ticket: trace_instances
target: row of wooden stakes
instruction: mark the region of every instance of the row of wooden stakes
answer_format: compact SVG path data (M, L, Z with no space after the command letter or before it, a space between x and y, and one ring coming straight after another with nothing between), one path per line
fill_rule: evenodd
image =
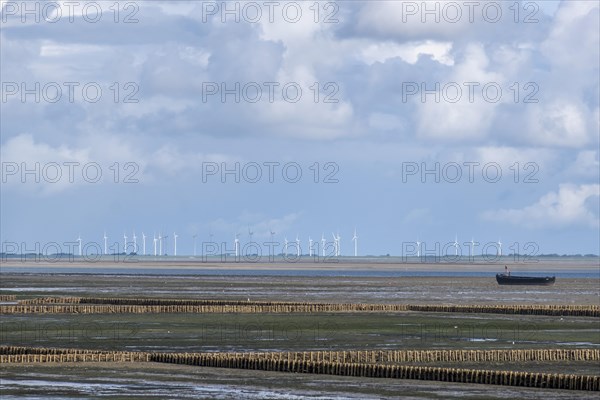
M388 363L411 362L550 362L573 361L600 361L600 349L520 349L468 350L452 349L450 350L374 350L315 351L303 352L275 352L197 353L195 354L222 355L230 355L236 357L247 357L255 359L315 361L320 361L350 363ZM47 348L16 346L0 346L0 355L49 355L72 354L112 354L117 352L113 351L71 348Z
M206 357L205 355L189 354L158 353L151 356L151 361L157 362L216 367L299 373L336 375L358 377L408 379L450 382L488 384L542 388L600 391L600 376L565 374L535 373L516 371L486 370L420 366L361 363L347 363L323 361L262 359L230 356L224 357Z
M307 302L267 301L258 301L234 300L228 299L224 300L210 299L189 299L167 298L140 298L118 297L40 297L29 299L22 299L17 302L20 304L102 304L127 305L245 305L249 304L256 305L297 305L316 304Z
M280 359L310 361L374 363L425 362L423 363L439 362L531 362L578 361L600 361L600 349L526 349L512 350L500 349L498 350L403 350L369 351L352 350L348 351L321 351L299 352L270 352L250 353L252 358L265 359ZM238 356L249 353L233 353Z
M600 317L600 306L592 305L470 305L422 304L417 305L403 304L327 303L293 302L252 302L217 300L174 299L94 298L69 297L65 298L52 297L22 300L16 305L0 305L0 314L53 313L79 313L84 314L107 313L271 313L307 313L330 312L400 312L404 311L462 313L488 313L534 315Z
M0 297L0 302L8 302L15 301L17 300L16 295L11 295L1 294Z
M252 353L156 353L134 352L68 352L56 354L6 354L6 348L0 355L0 363L88 362L157 362L211 367L230 368L299 373L323 374L360 377L426 380L448 382L473 383L577 390L600 391L600 376L568 374L530 373L531 372L470 369L404 365L382 364L367 362L316 361L304 359L292 359L281 357L261 358Z

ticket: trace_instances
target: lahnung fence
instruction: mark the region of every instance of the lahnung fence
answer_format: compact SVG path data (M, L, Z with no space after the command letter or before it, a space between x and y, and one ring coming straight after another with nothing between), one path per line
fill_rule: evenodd
M180 299L117 298L50 297L24 300L15 305L0 305L0 314L59 313L77 313L84 314L107 313L130 313L134 314L147 313L308 313L331 312L403 312L408 311L454 313L484 313L559 316L600 317L600 306L594 305L517 305L508 304L502 305L462 305L428 304L415 305L407 304L328 303L257 301L248 302L242 301Z
M487 384L577 390L600 391L600 376L592 375L536 373L517 371L507 371L387 364L380 362L437 361L561 361L568 360L597 361L600 355L600 351L583 349L567 350L561 349L539 350L491 350L469 351L460 350L382 351L307 352L257 353L159 353L85 350L79 349L43 349L0 346L0 363L88 362L158 362L212 367L245 369L271 371L337 375L360 377L428 380L434 381Z
M303 352L229 352L193 353L211 357L228 356L278 360L322 361L348 363L387 363L410 362L525 362L600 361L600 349L522 349L512 350L506 349L484 350L475 350L443 349L441 350L374 350L315 351ZM40 354L46 355L69 354L101 354L124 353L129 352L71 348L50 348L15 346L0 346L0 355L17 355Z

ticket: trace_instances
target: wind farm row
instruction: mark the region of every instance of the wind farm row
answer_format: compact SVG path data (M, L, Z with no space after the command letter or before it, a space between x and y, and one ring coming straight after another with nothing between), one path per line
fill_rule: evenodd
M179 235L175 232L170 236L155 232L151 238L141 231L141 238L133 231L130 238L125 232L122 237L122 248L118 241L112 243L109 247L109 238L105 231L103 237L103 254L133 254L147 256L168 256L168 245L172 242L173 250L172 256L178 256L178 241ZM310 257L321 255L338 257L342 256L341 246L342 242L339 232L330 234L332 239L328 240L323 231L320 240L314 240L309 234L308 239L305 243L300 239L300 235L296 235L295 240L289 240L285 235L281 243L275 239L276 232L269 230L270 241L262 244L272 247L281 246L278 255L295 255L299 257L306 254ZM254 240L254 233L249 227L246 239L242 241L240 233L235 233L231 242L225 242L233 247L226 251L237 258L262 245ZM427 243L418 239L416 241L403 243L402 250L403 255L409 254L418 257L425 256L432 252L427 247ZM450 256L454 253L455 258L462 254L462 248L456 235L453 241L446 242L444 246L445 255ZM502 256L502 243L500 239L495 242L488 242L484 247L491 249L496 256ZM351 239L353 253L343 255L359 257L358 237L356 228ZM480 243L471 238L471 241L462 243L468 248L468 255L471 257L475 256L474 250ZM83 255L84 251L83 239L80 234L76 240L79 257ZM190 236L193 241L193 256L198 256L197 233ZM209 243L214 243L212 232L209 236ZM439 252L437 244L435 250ZM147 247L147 239L150 239Z
M470 242L464 242L469 248L469 256L474 256L474 249L479 243L472 238ZM496 256L502 256L502 243L500 239L496 242L490 242L496 249ZM459 249L460 245L458 241L458 237L456 235L453 243L452 241L449 245L455 249L455 257L459 256ZM421 242L418 238L416 242L415 241L416 247L417 257L421 257L421 245L425 242Z
M161 256L168 255L166 252L169 235L158 234L154 233L152 239L152 253L147 251L146 240L148 237L143 231L141 234L141 249L138 243L138 237L134 230L130 242L126 232L123 235L123 251L109 246L108 237L105 231L103 237L103 254L108 255L110 249L112 253L126 253L131 249L134 254ZM323 256L325 256L325 250L328 243L333 243L334 255L341 256L341 238L339 234L332 233L333 242L328 242L323 232L320 240ZM301 251L302 247L299 235L297 235L295 240L290 242L287 237L284 237L282 254L290 254L290 247L294 250L297 256L301 256ZM233 253L236 257L240 256L240 233L235 233L233 242L234 246ZM319 252L315 247L316 242L309 235L308 244L309 257L315 255ZM76 238L79 256L83 256L83 240L80 235ZM354 256L358 256L358 237L355 229L352 239L354 243ZM173 231L173 256L177 256L177 239L179 235ZM197 256L197 234L191 236L193 240L193 255ZM253 240L254 233L249 228L248 233L249 240L245 244L256 244ZM270 231L270 244L281 244L275 241L275 232ZM210 242L212 242L213 234L210 234Z

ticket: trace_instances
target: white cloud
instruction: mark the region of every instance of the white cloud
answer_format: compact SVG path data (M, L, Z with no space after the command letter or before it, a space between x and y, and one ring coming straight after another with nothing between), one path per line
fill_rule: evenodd
M230 163L238 162L241 160L234 160L231 156L220 153L205 153L192 151L184 152L169 143L162 146L150 154L147 163L148 168L153 171L153 175L162 176L177 176L180 174L192 174L196 177L198 172L202 170L203 163L221 163L225 162Z
M405 132L406 125L402 118L398 117L397 115L385 113L371 113L369 117L368 123L370 128L380 131Z
M194 47L190 46L185 46L179 49L181 59L191 64L205 69L208 65L210 55L211 54L201 49L198 49Z
M557 152L551 149L529 148L524 148L504 146L482 146L476 148L474 158L482 164L491 163L497 163L501 166L503 173L514 176L516 167L515 163L519 163L518 167L520 175L517 180L522 183L524 176L540 179L539 172L547 174L550 168L555 164L558 157ZM535 164L532 166L526 166L531 163ZM510 176L506 176L505 179L510 179Z
M136 103L125 103L119 110L119 114L123 116L129 116L142 119L157 114L162 111L178 114L183 112L193 107L196 103L195 101L184 98L176 98L160 95L144 98L142 108Z
M261 30L260 38L263 40L278 41L283 42L286 46L295 46L312 40L317 33L327 30L331 26L328 24L320 24L314 22L313 12L310 8L314 8L313 3L309 2L298 2L290 5L284 15L283 8L279 8L273 13L274 17L272 23L268 17L269 12L267 8L261 11L264 13L260 20ZM289 19L299 18L296 22L291 23ZM299 15L295 14L298 6L300 10ZM286 18L282 17L286 14Z
M97 53L110 52L111 50L110 46L105 46L82 44L71 44L67 45L62 43L55 43L47 41L40 46L40 57L64 57L68 56L81 57L90 57L97 56Z
M599 165L597 152L600 111L598 107L598 2L563 1L554 18L538 12L539 24L514 24L510 2L502 2L504 17L502 23L435 23L430 15L424 24L419 14L402 23L402 3L391 1L339 2L338 24L313 23L312 2L301 2L304 17L300 23L290 25L279 17L273 25L264 18L260 24L221 23L219 15L204 23L199 2L140 2L139 24L113 24L110 1L101 5L107 11L102 23L21 24L18 16L0 29L2 79L17 82L100 82L106 94L99 103L22 103L17 95L2 106L2 160L100 162L108 179L112 163L137 162L143 184L128 188L102 185L102 197L131 190L123 199L131 202L128 210L161 207L156 192L175 202L172 224L189 224L191 214L206 221L225 216L224 233L228 239L232 229L251 227L267 238L269 229L295 237L297 226L311 223L276 210L258 194L256 185L217 185L210 197L196 184L203 161L243 162L246 156L275 161L337 161L346 180L325 199L345 196L345 184L362 183L365 189L340 202L340 216L362 205L372 207L373 193L381 193L380 181L393 197L406 201L407 221L417 221L440 211L430 200L446 199L443 184L429 188L431 196L406 196L408 186L391 187L388 182L400 180L401 162L414 160L498 162L502 166L504 184L482 187L477 183L456 209L456 220L470 219L473 208L491 200L487 217L532 226L595 226L594 195L587 196L585 184L597 182ZM204 104L201 89L204 82L242 83L249 82L298 82L304 90L302 101L293 104L283 101L277 92L275 103L268 103L265 89L258 103L224 101L217 94ZM452 82L498 82L504 90L502 101L494 105L483 100L479 86L473 105L468 101L464 85L461 101L435 103L431 94L423 105L419 93L403 105L401 87L405 81L426 82L427 87ZM59 184L26 186L36 194L63 193L46 200L58 205L56 215L69 213L68 197L75 194L92 207L101 208L102 198L80 186L73 190ZM506 200L513 188L511 165L520 161L522 176L525 162L536 162L539 167L539 185L520 186L508 206ZM313 186L293 197L315 221L333 218L327 208L313 201L327 187ZM138 82L138 104L115 104L109 86L114 82ZM519 81L521 89L529 80L539 84L539 104L512 103L511 84ZM313 83L336 82L339 86L335 104L313 101ZM18 207L23 197L35 204L37 197L15 195L17 185L9 184L2 199ZM24 227L33 231L41 219L35 217L29 226L20 219L6 225L8 230ZM397 202L378 202L377 213L392 215ZM274 204L289 200L289 191L272 189ZM132 212L107 213L98 218L136 219ZM456 230L441 219L431 218L435 230ZM238 209L240 197L248 211L237 217L229 211ZM522 201L532 189L547 196ZM573 184L557 189L559 181ZM452 2L434 2L442 8ZM182 196L168 196L175 190Z
M389 59L398 57L410 64L415 64L418 60L420 55L431 55L433 60L437 61L444 65L451 66L455 63L450 51L452 50L452 42L440 42L428 40L427 41L419 42L398 44L394 42L374 42L361 49L361 57L367 64L371 65L377 62L382 63Z
M573 163L569 168L567 172L576 176L581 177L594 177L598 177L600 173L600 166L599 155L598 151L592 150L586 150L578 152L576 159Z
M500 74L489 70L490 61L483 44L473 43L468 46L461 61L457 62L451 73L443 82L427 82L426 90L435 90L435 84L439 83L439 103L432 93L423 99L419 96L417 104L418 108L418 135L425 139L440 139L452 141L481 138L487 136L495 116L495 111L499 103L493 103L483 98L482 87L486 84L492 82L502 86L504 79ZM474 82L478 84L471 99L470 89L466 82ZM423 94L423 87L419 90Z
M413 1L366 1L360 9L357 24L358 30L369 34L387 37L404 38L427 37L441 37L448 38L455 37L470 27L468 9L460 4L462 3L448 0L442 0L427 4ZM426 9L435 10L433 14L426 14Z
M535 203L520 209L504 209L493 211L487 211L482 214L484 219L502 222L508 222L513 224L530 228L556 227L563 228L570 226L584 226L598 229L600 225L598 210L594 208L594 204L598 204L598 199L600 195L600 184L560 184L558 192L550 192L543 196Z
M77 148L63 144L56 147L35 141L31 134L22 134L6 141L0 151L2 162L2 183L44 195L60 192L76 183L85 182L81 177L81 167L91 161L89 148ZM64 163L78 163L70 167ZM26 171L37 171L33 174L23 172ZM71 171L76 171L71 179Z
M3 179L12 187L28 190L34 194L50 195L58 193L78 185L89 185L95 178L89 179L83 175L83 170L86 165L90 165L90 174L97 169L92 164L99 166L102 176L98 183L122 182L125 176L129 176L144 184L152 184L164 179L180 178L191 175L198 176L204 162L239 162L243 161L226 154L194 151L181 151L175 144L166 144L154 149L141 147L115 135L90 135L82 139L79 145L64 145L55 146L36 140L29 134L22 134L8 140L2 145L1 156L3 163ZM31 170L37 167L38 182L33 174L22 176L23 169ZM69 178L69 167L66 163L77 163L73 168L73 178ZM54 163L58 164L61 175L60 179L54 179L56 169ZM125 167L128 163L135 166L135 173L132 167Z
M547 105L531 105L531 110L528 116L528 125L525 131L525 136L529 138L530 142L540 145L551 146L580 148L590 143L592 131L588 129L588 123L589 117L586 109L581 105L575 104L559 100L557 100Z
M553 16L556 12L560 5L561 1L562 0L544 0L544 1L537 3L542 11L543 11L550 16Z
M464 101L460 101L456 103L450 103L442 101L438 103L432 101L424 103L419 109L418 136L425 140L429 139L442 140L448 142L457 142L474 139L479 139L487 136L489 130L492 125L494 114L494 106L490 104L469 104Z
M77 161L84 162L89 160L89 149L79 149L70 147L66 145L61 145L56 148L44 143L36 142L31 134L22 134L8 140L2 147L2 157L4 161L41 162Z
M198 7L198 3L194 2L184 1L158 1L150 3L150 4L156 7L160 8L161 12L166 15L187 16L191 13ZM215 7L218 3L215 2ZM131 9L127 11L131 12Z
M289 103L283 100L260 108L260 121L267 124L276 136L314 140L323 139L333 139L347 136L352 132L347 127L351 126L353 111L352 105L347 102L340 102L336 104L329 104L313 102L311 93L306 93L298 103Z
M556 13L553 28L548 38L541 46L544 53L554 64L565 66L571 69L589 69L597 66L600 49L599 24L598 15L600 11L600 4L596 1L562 1Z
M287 82L289 90L281 86L277 88L279 94L273 103L262 101L256 118L269 126L277 126L281 128L274 131L277 136L283 136L307 139L330 139L344 136L350 133L348 128L352 122L353 114L352 104L342 98L339 86L336 82L320 82L311 69L300 65L288 70L283 69L279 71L277 82ZM302 95L296 103L286 99L282 96L296 97L298 93ZM314 87L314 82L318 82L318 89ZM328 102L327 98L336 102ZM318 91L318 96L314 95Z

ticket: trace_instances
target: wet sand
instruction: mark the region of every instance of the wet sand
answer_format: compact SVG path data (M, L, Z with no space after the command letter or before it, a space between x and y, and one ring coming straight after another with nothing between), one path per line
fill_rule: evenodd
M299 276L207 275L182 276L176 275L104 275L82 274L31 274L3 273L0 294L15 294L20 298L43 296L145 297L245 300L249 298L255 301L301 301L347 303L473 304L600 304L600 290L597 279L561 278L553 286L501 286L497 284L493 275L489 277L386 277L326 276Z
M341 260L337 263L225 263L189 261L90 262L47 263L31 261L10 260L0 263L0 294L17 294L18 299L55 296L134 297L332 302L344 303L475 304L598 304L600 300L599 280L595 278L559 278L554 286L517 287L497 285L494 274L502 271L505 263L414 263L353 261ZM309 349L466 348L472 349L554 347L598 347L597 319L515 315L373 314L358 314L291 315L219 314L201 315L164 314L156 315L15 315L3 317L3 340L18 345L172 351L225 351ZM88 363L53 365L1 365L3 398L41 397L52 398L101 396L108 398L148 398L150 392L160 397L232 399L236 398L337 399L394 398L420 399L427 398L546 399L597 398L589 393L499 386L279 373L258 371L205 368L177 365ZM562 263L555 260L536 264L508 263L513 273L583 271L594 277L599 270L595 260ZM536 370L596 374L598 368L586 364L554 365L473 365L480 368ZM490 276L417 276L420 271L486 272ZM294 276L294 270L332 270L330 275ZM376 271L388 272L401 271L416 272L415 276L377 276ZM367 271L363 276L344 275L343 271ZM204 275L194 275L193 270L208 270ZM164 273L170 269L183 269L175 274ZM313 335L316 326L319 330L319 341ZM58 267L66 269L60 273L52 272ZM273 334L265 340L265 331ZM109 272L96 273L95 268ZM312 335L297 336L306 331Z
M492 273L503 272L505 265L509 267L513 273L534 271L561 272L577 271L595 273L600 273L599 259L595 258L567 259L563 260L538 258L536 262L530 259L515 260L511 257L505 257L501 260L492 261L472 260L453 261L440 259L436 262L418 262L412 258L405 262L394 256L391 261L386 258L361 259L343 258L338 259L332 258L313 261L307 257L296 260L292 259L284 260L279 257L273 261L266 258L255 262L241 261L235 261L231 256L225 263L217 260L187 257L178 257L174 259L157 259L153 257L130 256L116 260L104 255L100 261L83 260L78 257L53 261L43 258L38 260L4 259L0 260L0 273L2 268L67 268L90 269L98 268L119 270L123 268L146 269L193 269L216 270L220 269L259 270L295 270L300 269L323 270L338 270L371 271L375 270L388 271L428 271L487 272Z
M39 398L74 398L89 397L146 399L151 398L181 398L194 399L201 398L224 399L345 399L465 399L517 399L530 400L543 398L547 400L586 399L598 399L594 393L488 385L447 383L412 380L401 380L318 375L227 369L160 364L94 363L87 362L85 366L73 364L60 364L9 366L0 366L4 378L0 384L4 399L22 398L29 396Z

